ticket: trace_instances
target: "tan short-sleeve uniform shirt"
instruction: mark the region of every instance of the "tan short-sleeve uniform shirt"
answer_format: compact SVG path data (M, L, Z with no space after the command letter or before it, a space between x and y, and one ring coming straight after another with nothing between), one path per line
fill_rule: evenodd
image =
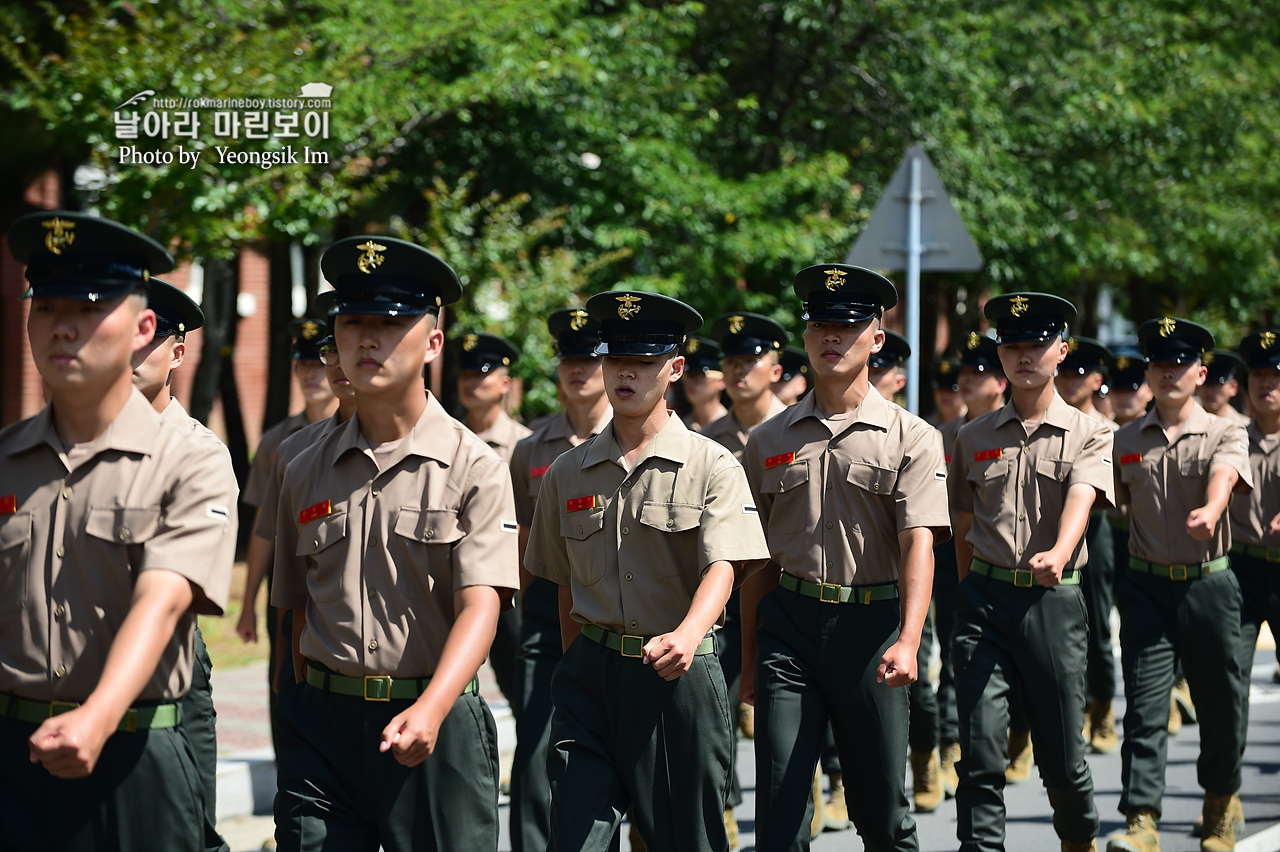
M742 461L748 440L755 427L743 427L735 417L733 411L729 413L707 425L701 434L719 443L731 452L737 460ZM770 392L770 405L763 423L786 410L787 406Z
M285 439L309 425L304 411L288 417L268 429L260 439L241 499L247 505L258 509L262 506L270 480L272 466L279 446Z
M1100 420L1072 408L1056 392L1041 423L1029 435L1012 402L963 426L959 432L948 471L948 489L953 513L972 513L973 519L968 539L976 558L1003 568L1025 569L1035 554L1052 549L1058 538L1060 519L1070 487L1081 482L1096 489L1094 508L1113 502L1112 433ZM1083 536L1066 568L1079 570L1088 560Z
M514 450L519 441L529 436L532 432L529 428L510 417L504 410L499 413L499 419L492 428L476 434L492 448L506 464L510 464Z
M1234 541L1257 547L1280 548L1280 536L1269 532L1269 523L1280 511L1280 433L1263 435L1255 423L1250 423L1246 430L1249 441L1249 464L1253 481L1253 489L1247 494L1234 495L1230 503L1231 533Z
M529 573L572 588L574 620L625 634L651 636L673 631L685 617L706 570L716 561L746 563L738 580L762 566L769 554L741 465L721 445L689 431L678 417L670 416L662 429L640 453L631 472L626 469L610 422L601 433L557 458L546 473L538 499L524 563Z
M1221 416L1229 421L1237 425L1243 426L1247 428L1252 422L1247 415L1231 406L1227 406L1225 413Z
M345 421L341 420L338 411L329 417L312 423L282 440L274 454L264 495L254 530L255 535L265 540L275 542L279 495L287 465L302 452L329 433L341 427Z
M271 601L279 608L306 609L306 623L300 645L302 654L345 676L383 674L398 678L432 676L454 621L454 592L462 587L481 585L498 587L508 607L518 582L516 526L508 470L494 452L429 396L421 418L379 469L360 434L359 413L295 457L285 470L277 511L275 576Z
M1155 409L1122 427L1115 435L1114 464L1117 502L1131 507L1130 555L1146 561L1167 565L1207 562L1227 554L1231 545L1231 523L1219 522L1211 539L1203 543L1190 538L1185 526L1188 513L1205 504L1212 465L1227 464L1238 471L1240 478L1236 491L1247 491L1252 485L1247 438L1244 428L1194 407L1183 429L1171 445L1168 441ZM1237 493L1234 499L1247 499L1247 495Z
M140 694L142 700L173 699L185 693L191 684L196 613L221 615L228 599L236 536L237 487L223 448L169 422L136 390L116 418L98 439L69 455L54 428L51 408L0 431L0 690L37 700L84 701L97 685L116 633L131 608L136 575L149 570L169 570L190 580L193 593L192 610L181 617L157 667Z
M543 479L552 464L559 456L582 443L577 438L566 413L562 412L548 419L528 437L518 443L513 453L510 464L513 483L517 521L519 525L528 528L532 525L535 506ZM607 408L604 414L592 429L592 436L599 434L611 420L612 408Z
M932 528L936 542L948 539L950 532L942 448L937 430L880 395L872 386L860 406L842 421L844 428L833 434L812 393L753 430L743 460L767 535L771 556L784 572L818 583L866 585L897 581L900 556L898 531L918 527Z

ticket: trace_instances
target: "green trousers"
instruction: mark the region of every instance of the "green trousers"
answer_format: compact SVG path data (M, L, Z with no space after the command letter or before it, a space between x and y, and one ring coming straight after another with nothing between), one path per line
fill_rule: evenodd
M1081 588L1084 594L1089 626L1086 687L1088 699L1111 701L1116 693L1115 663L1110 621L1115 580L1114 540L1105 512L1093 512L1090 516L1085 535L1088 563L1081 576Z
M516 607L499 615L494 640L490 648L489 660L499 689L508 702L513 713L517 718L521 712L519 690L517 684L519 664L518 659L521 641L521 614L520 602L517 595Z
M957 832L961 852L996 852L1004 849L1006 814L1003 795L1011 705L1015 689L1021 696L1039 767L1053 811L1053 825L1060 840L1083 843L1097 836L1100 825L1082 734L1086 668L1087 614L1079 585L1023 588L972 573L958 586L953 648L961 750L957 804Z
M935 618L931 607L927 614L923 627L917 657L918 679L908 687L909 713L908 741L911 752L930 752L938 747L940 723L938 699L929 676L929 667L935 632Z
M603 852L609 848L622 817L630 809L633 822L650 849L666 852L725 852L729 846L722 817L728 792L732 735L724 680L715 654L696 656L688 672L673 681L663 680L652 667L580 636L567 650L553 677L552 692L554 707L547 767L552 791L550 852Z
M1175 679L1175 657L1182 663L1197 710L1201 748L1197 766L1198 783L1207 791L1219 795L1235 794L1240 788L1242 771L1244 679L1239 660L1242 604L1240 587L1235 571L1227 570L1197 579L1174 581L1128 568L1120 586L1122 666L1126 701L1122 750L1122 792L1119 809L1123 814L1139 808L1150 808L1160 817L1164 791L1168 733L1169 695Z
M918 850L918 840L905 789L908 691L876 682L876 672L885 651L898 639L899 601L890 599L865 605L824 603L778 587L763 598L757 613L756 726L755 748L757 773L756 848L762 852L809 849L812 777L823 746L826 723L830 721L843 774L849 815L869 852Z
M939 681L936 693L939 735L939 741L950 743L958 742L959 735L952 656L952 642L955 620L955 600L957 588L959 582L954 544L947 542L934 547L935 569L934 573L933 604L934 626L939 649L940 663Z
M4 754L0 776L0 848L8 852L166 852L205 849L204 790L195 759L185 735L177 728L115 733L108 738L93 772L86 779L56 779L40 764L29 763L27 740L39 726L0 716L0 753Z
M179 700L182 710L182 721L180 728L195 758L201 780L204 799L205 827L205 849L209 852L225 852L229 848L216 829L216 766L217 762L216 713L212 699L211 678L212 665L202 633L197 626L195 637L195 653L192 684L188 692Z
M538 577L522 596L521 640L517 671L516 689L520 707L516 717L517 740L512 769L510 795L510 833L513 852L545 852L550 834L550 787L547 777L547 749L552 715L551 686L552 676L562 656L562 642L559 623L558 586Z
M1241 748L1246 744L1248 726L1250 679L1258 637L1262 623L1267 621L1273 633L1280 633L1280 565L1254 557L1232 554L1231 561L1242 595L1241 626L1238 660L1242 686L1241 711Z
M740 617L740 600L739 591L735 589L731 595L726 607L725 623L722 628L716 631L716 652L726 683L726 692L730 708L730 720L736 744L736 729L740 706L738 696L741 677L742 653L742 637ZM735 808L743 802L742 790L738 773L735 747L730 752L731 767L730 772L730 785L726 808Z
M284 852L318 852L322 850L412 852L491 852L498 847L498 753L496 727L489 709L477 691L459 697L439 728L436 748L429 758L413 768L400 765L391 752L379 752L382 731L390 719L413 704L410 700L366 701L359 697L332 694L302 682L279 706L278 789L274 807L277 847Z

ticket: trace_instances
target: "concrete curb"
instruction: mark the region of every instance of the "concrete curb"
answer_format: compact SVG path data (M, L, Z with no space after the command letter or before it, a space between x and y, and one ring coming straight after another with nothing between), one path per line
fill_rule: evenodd
M217 821L256 814L271 814L276 790L276 767L274 751L269 747L235 753L217 761ZM509 778L516 740L515 721L507 702L499 700L488 702L497 726L501 777Z

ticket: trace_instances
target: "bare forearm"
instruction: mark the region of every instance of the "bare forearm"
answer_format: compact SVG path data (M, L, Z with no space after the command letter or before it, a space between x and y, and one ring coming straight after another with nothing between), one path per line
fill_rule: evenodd
M972 513L959 513L955 521L953 535L957 557L958 577L961 581L967 577L974 555L972 547L967 538L972 526L973 517Z
M688 610L678 629L696 637L706 635L722 616L735 581L735 573L733 565L726 561L718 561L711 564L701 580Z
M1085 532L1089 521L1089 514L1095 500L1096 492L1092 486L1076 484L1069 489L1059 522L1058 535L1054 548L1064 559L1074 552Z
M253 611L259 590L274 557L274 542L260 537L255 534L250 537L246 558L247 571L242 601L244 611Z
M761 601L777 584L781 571L776 563L770 561L764 568L748 577L740 588L740 617L742 637L742 658L744 666L753 665L756 657L757 645L756 627L758 608Z
M570 646L581 633L581 625L572 618L573 601L571 585L558 586L559 618L563 649L567 651Z
M475 676L492 645L501 608L501 598L498 590L488 586L472 586L459 590L456 594L458 611L428 688L417 701L433 705L443 718Z
M1205 508L1220 516L1226 509L1233 490L1238 482L1239 476L1236 470L1223 464L1213 466L1206 494L1206 501Z
M913 528L899 532L899 542L901 553L899 572L899 591L902 622L901 637L918 648L932 593L934 564L933 559L933 534L929 528Z

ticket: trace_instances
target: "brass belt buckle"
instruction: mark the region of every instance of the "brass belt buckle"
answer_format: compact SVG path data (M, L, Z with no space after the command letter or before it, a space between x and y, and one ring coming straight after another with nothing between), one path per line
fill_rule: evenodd
M1169 578L1173 581L1186 581L1188 577L1187 565L1183 564L1169 566Z
M819 601L829 603L840 603L840 585L827 583L819 583Z
M138 723L138 710L135 708L130 708L126 713L123 721L124 725L124 732L133 733L137 731Z
M389 702L391 699L391 688L392 678L389 676L370 676L366 675L364 678L364 700L369 701ZM380 697L377 695L370 695L370 682L374 682L383 684L385 689L385 695Z
M1021 588L1032 588L1034 576L1032 571L1025 569L1014 569L1013 586ZM1025 582L1021 581L1025 576Z
M1280 563L1280 547L1267 547L1265 550L1264 560L1273 563Z
M49 701L49 718L53 717L77 708L79 704L75 702L57 701Z
M621 641L620 653L623 657L634 658L642 658L643 652L644 640L642 636L622 634Z

